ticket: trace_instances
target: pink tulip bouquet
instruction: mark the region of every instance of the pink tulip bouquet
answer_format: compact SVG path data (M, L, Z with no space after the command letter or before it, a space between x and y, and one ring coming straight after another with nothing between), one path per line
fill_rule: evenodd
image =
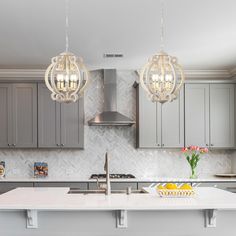
M200 155L208 152L208 150L207 148L203 148L196 146L189 146L191 147L186 147L182 148L182 152L185 155L188 162L191 168L191 174L190 178L193 179L197 178L196 172L196 168L198 163L200 159Z

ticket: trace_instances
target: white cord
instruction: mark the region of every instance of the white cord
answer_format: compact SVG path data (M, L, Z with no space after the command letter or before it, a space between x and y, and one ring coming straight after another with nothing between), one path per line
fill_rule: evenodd
M69 48L69 39L68 35L69 23L68 15L69 9L69 0L65 0L65 38L66 48L66 52L68 52Z

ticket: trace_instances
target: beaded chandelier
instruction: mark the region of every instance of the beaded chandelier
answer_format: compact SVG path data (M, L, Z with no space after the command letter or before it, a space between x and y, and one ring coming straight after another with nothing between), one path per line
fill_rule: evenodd
M146 65L142 69L140 75L140 81L141 85L145 90L147 92L148 96L152 102L157 102L164 103L168 101L172 101L177 98L179 91L183 84L185 79L184 73L182 67L178 63L177 58L169 55L163 51L164 43L164 16L163 12L164 7L163 0L161 2L161 51L155 55L151 57Z
M51 98L56 101L68 103L72 102L76 102L83 93L88 84L89 78L89 73L81 58L79 58L72 53L68 51L69 46L68 33L68 26L69 28L68 19L68 0L65 0L66 16L66 50L62 53L57 56L52 58L51 63L48 67L45 73L45 83L47 87L51 92Z

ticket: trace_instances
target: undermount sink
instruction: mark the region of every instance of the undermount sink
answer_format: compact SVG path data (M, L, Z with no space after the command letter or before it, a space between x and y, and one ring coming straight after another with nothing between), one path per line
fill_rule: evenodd
M75 188L70 188L69 192L67 193L70 194L86 194L84 195L89 194L105 194L105 191L103 190L83 190ZM111 194L139 194L148 193L145 190L141 189L139 190L130 190L132 191L128 193L128 191L124 190L111 190Z

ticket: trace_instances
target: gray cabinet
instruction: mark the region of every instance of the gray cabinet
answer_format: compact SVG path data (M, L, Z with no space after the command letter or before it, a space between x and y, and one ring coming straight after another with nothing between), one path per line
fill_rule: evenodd
M18 148L24 148L37 147L37 84L13 84L13 141L13 145Z
M209 145L209 84L186 84L185 87L185 146L195 145L203 147Z
M0 84L0 95L1 99L0 108L1 112L0 117L1 122L0 143L0 147L24 148L28 148L37 147L37 84L25 84L21 83L19 84Z
M38 146L41 147L47 148L56 147L60 145L60 104L52 100L48 88L43 84L39 84L38 87Z
M234 147L234 90L234 84L211 84L210 87L210 144L212 147L227 148Z
M25 187L33 187L33 183L27 182L3 182L1 183L0 184L0 194L2 194L11 190L16 189L14 188Z
M172 102L168 102L164 104L156 103L151 102L147 97L146 93L139 85L137 88L137 146L139 148L159 148L163 147L170 148L180 147L184 146L184 93L182 88L177 99Z
M161 112L162 114L161 119L162 123L161 127L162 133L162 146L167 148L172 147L183 147L184 145L184 91L185 90L181 89L177 99L171 102L162 104L161 107Z
M8 84L0 84L0 147L8 147L11 142L11 144L13 143L12 138L12 86Z
M52 100L49 91L44 84L38 84L38 128L39 130L38 141L39 139L38 146L42 148L83 148L84 142L84 105L83 98L80 98L77 102L73 103L65 104L61 104Z
M60 187L75 188L83 190L87 190L88 188L88 183L86 182L35 182L34 185L34 187Z
M129 187L131 187L133 190L137 190L138 183L136 182L111 182L111 189L114 190L125 190ZM91 183L89 183L89 190L96 190L97 188L97 183L93 182ZM101 182L105 182L105 180L98 180Z
M234 148L234 84L186 84L185 87L185 142L186 146L192 145L205 146L209 146L213 148Z

